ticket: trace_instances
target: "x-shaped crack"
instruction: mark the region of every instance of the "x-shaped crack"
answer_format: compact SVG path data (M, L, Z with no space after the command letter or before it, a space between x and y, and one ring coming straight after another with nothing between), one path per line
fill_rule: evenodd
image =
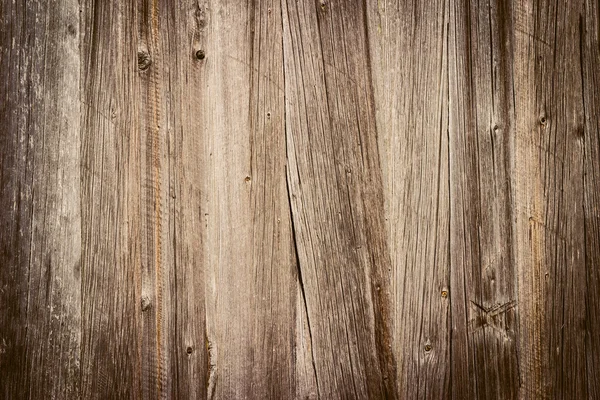
M477 311L478 315L473 319L469 321L469 329L471 332L475 332L488 326L495 330L503 335L506 335L506 330L497 324L498 322L496 317L507 312L517 306L517 302L514 300L501 304L489 307L485 307L471 300L471 302Z

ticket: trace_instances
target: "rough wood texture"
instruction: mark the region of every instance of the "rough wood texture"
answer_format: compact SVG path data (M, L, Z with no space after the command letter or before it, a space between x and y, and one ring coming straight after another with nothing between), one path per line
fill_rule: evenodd
M0 74L1 78L0 147L0 285L0 397L13 399L22 398L76 398L80 396L81 318L81 283L82 225L80 173L80 119L81 97L80 91L79 8L77 1L1 3Z
M135 42L126 40L135 26L135 7L120 7L115 3L91 0L82 3L80 18L82 29L81 129L82 241L82 352L81 360L82 398L103 399L112 396L123 398L139 398L141 385L140 356L140 254L141 250L140 213L141 208L139 106L137 100L137 83Z
M512 243L511 164L510 138L514 136L514 115L512 75L511 6L506 2L494 0L467 4L456 3L450 5L449 56L450 109L449 116L450 182L450 283L452 334L451 338L452 394L455 398L508 399L517 397L519 384L516 313L519 304L516 291L517 285ZM457 364L463 366L454 373Z
M598 4L593 2L461 1L407 3L390 1L373 3L369 9L373 74L386 204L385 211L395 279L395 335L398 363L398 391L407 398L593 398L598 389L598 374L592 375L599 334L594 331L599 292L596 253L597 202L594 188L598 189L598 108L593 89L598 72ZM439 295L451 301L446 307Z
M286 128L289 188L299 266L299 277L307 313L318 396L324 398L395 398L395 364L391 353L390 306L390 264L384 225L382 188L368 60L369 53L364 4L299 2L292 0L283 5L286 105Z
M516 129L513 139L515 263L518 275L519 319L519 357L523 398L588 398L588 378L597 381L598 377L589 377L585 356L598 351L592 347L586 348L586 298L591 288L591 298L597 298L599 287L587 287L586 262L586 225L598 223L598 216L589 216L586 224L584 196L586 137L597 139L599 133L596 129L585 130L582 53L583 33L583 1L541 1L537 2L517 2L514 9L515 51L514 76ZM593 337L599 334L593 329L588 334ZM597 190L599 181L591 183Z
M369 2L369 23L378 135L385 195L385 215L393 272L392 276L394 333L398 367L398 398L439 398L448 393L450 374L450 340L449 289L450 285L449 222L450 212L449 189L448 98L448 5L445 1L407 2L386 1L382 2Z
M62 0L18 2L0 1L0 398L13 399L318 399L442 398L463 399L595 399L600 397L600 6L596 0L421 0L417 1L301 0L135 0Z

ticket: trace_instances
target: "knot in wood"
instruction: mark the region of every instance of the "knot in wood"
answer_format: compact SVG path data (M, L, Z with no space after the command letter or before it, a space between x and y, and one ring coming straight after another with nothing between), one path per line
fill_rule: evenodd
M150 307L151 303L149 297L144 295L141 299L141 308L143 312L148 310Z
M138 54L138 68L143 71L148 69L152 63L149 53L145 51L139 51Z

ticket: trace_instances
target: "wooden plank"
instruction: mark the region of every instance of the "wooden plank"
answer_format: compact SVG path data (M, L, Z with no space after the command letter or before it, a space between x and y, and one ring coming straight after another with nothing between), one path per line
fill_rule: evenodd
M598 329L600 325L600 96L597 89L600 85L600 3L593 1L585 1L580 20L580 56L583 96L584 130L582 139L584 148L583 161L584 221L586 287L586 328L585 345L588 398L600 398L600 333Z
M495 0L466 3L458 1L450 3L449 56L449 95L450 205L451 318L452 324L451 350L452 370L451 394L455 398L492 399L517 398L519 384L517 350L517 299L516 274L512 256L511 152L510 138L514 136L514 116L512 70L512 32L510 3Z
M283 5L286 112L286 129L288 160L288 179L296 245L299 258L299 276L307 312L318 395L322 398L395 398L395 366L391 352L390 305L390 273L391 265L387 251L383 211L383 193L377 145L373 97L370 81L369 58L365 4L344 2L286 1Z
M584 175L585 137L582 80L580 24L583 2L559 1L517 1L514 8L515 59L514 70L516 130L513 141L514 199L514 216L513 220L515 265L518 273L519 351L521 398L588 398L585 340L586 334L586 244L584 204Z
M203 95L203 90L206 85L206 75L203 61L195 54L206 39L206 6L198 2L185 2L176 5L165 2L158 3L159 48L150 53L153 60L157 60L157 64L151 65L150 69L159 68L161 76L156 79L161 91L160 125L165 155L163 167L166 171L163 191L165 195L163 225L167 238L163 246L166 256L164 271L169 301L163 311L169 315L163 352L169 356L169 364L165 365L165 377L172 385L164 392L168 398L205 399L209 385L210 347L206 333L205 292L205 266L203 245L205 241L203 191L203 176L206 172L205 142L203 110L209 105Z
M398 390L400 398L442 398L448 393L450 382L450 324L449 303L455 297L450 288L449 232L450 204L449 191L448 94L448 4L444 1L403 2L402 1L369 2L369 35L372 52L372 64L377 116L377 128L385 195L385 214L393 268L394 322L395 348L398 360Z
M173 309L175 297L171 283L174 271L173 242L169 236L171 224L170 203L170 132L168 128L168 87L170 80L168 54L163 38L169 32L166 27L166 15L162 14L161 2L154 0L141 0L137 2L138 44L138 61L144 72L140 74L139 96L140 104L140 124L141 218L141 292L143 305L141 358L142 378L142 397L165 399L171 397L176 384L172 378L175 374L173 367L179 355L173 351L175 330Z
M222 398L264 397L289 398L310 384L295 378L296 367L303 367L295 362L296 346L296 320L298 287L285 176L285 158L281 12L277 3L267 1L248 4L233 2L188 2L175 7L168 3L140 2L139 51L151 61L141 83L142 114L142 180L145 186L143 221L143 252L142 295L153 307L152 312L145 314L143 338L144 395L149 397Z
M208 339L211 345L211 371L209 395L220 398L293 398L297 389L301 389L295 378L295 354L303 350L295 347L297 280L285 175L285 151L281 13L278 1L256 1L244 3L236 1L221 1L207 3L206 58L203 62L206 70L206 86L199 89L207 104L204 111L206 143L205 150L207 172L205 179L206 262L207 268L206 286Z
M138 78L135 33L135 5L122 5L116 1L100 1L88 0L81 7L82 37L81 125L82 187L81 203L82 208L82 397L88 399L125 398L141 398L140 349L141 310L140 297L140 150Z
M0 66L2 104L0 118L3 131L0 137L0 184L0 319L0 396L4 398L78 398L80 393L80 297L81 251L80 228L81 219L80 200L79 114L80 108L79 81L80 77L79 36L79 7L77 1L66 0L58 2L1 3Z

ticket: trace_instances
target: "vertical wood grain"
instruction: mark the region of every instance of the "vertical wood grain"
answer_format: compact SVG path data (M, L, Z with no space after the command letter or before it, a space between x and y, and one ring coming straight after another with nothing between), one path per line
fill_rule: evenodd
M206 100L204 133L206 137L205 155L207 162L205 219L207 239L206 246L207 283L206 287L208 338L211 348L211 377L209 395L218 398L288 398L294 396L297 388L295 377L295 342L297 283L295 279L295 261L285 177L284 95L281 12L278 1L224 2L210 2L205 65L207 77L206 86L199 89Z
M370 75L365 3L338 1L286 1L283 5L288 180L302 292L306 306L317 389L319 398L395 398L395 367L391 351L390 259L387 252L383 210L383 194Z
M77 1L49 1L51 2L2 3L0 37L1 114L0 155L0 335L0 398L78 398L80 394L81 295L80 288L81 265L80 152L80 100L79 7Z
M170 307L164 311L170 314L166 347L162 350L170 355L167 377L172 382L167 398L205 399L209 396L210 346L206 332L205 281L204 244L206 240L204 227L203 178L207 171L204 150L206 139L203 110L210 104L203 92L206 83L205 62L197 57L196 52L203 49L206 41L207 7L200 2L188 1L174 6L164 2L159 5L160 37L163 61L162 70L164 74L161 80L165 97L164 112L167 181L164 182L166 195L164 228L168 238L165 244L167 276L165 283L169 287Z
M369 30L379 145L385 197L385 215L393 272L391 282L394 301L394 320L395 350L398 361L398 392L400 398L441 398L449 391L450 377L450 301L454 301L454 293L450 289L449 219L450 215L449 180L448 105L448 3L443 1L406 2L398 1L369 2Z
M140 151L138 75L135 34L136 11L134 4L122 5L115 1L90 1L83 2L81 10L82 31L81 50L82 55L81 106L82 208L82 375L82 397L90 399L123 398L141 398L140 326L141 322L140 279L141 234L140 229Z
M285 0L85 1L62 0L15 2L0 1L0 398L15 399L155 399L319 398L594 399L600 396L600 96L600 4L594 0L443 0L399 1Z
M592 1L585 1L581 12L579 29L580 35L580 60L583 97L583 145L584 149L583 160L583 175L584 219L583 223L585 246L586 294L585 347L587 380L587 393L589 398L600 398L600 334L597 327L600 326L600 96L597 89L600 84L600 3Z
M285 143L283 97L283 71L281 14L278 3L269 1L244 4L233 2L188 2L175 6L160 2L140 2L139 50L150 62L141 84L142 118L142 166L145 195L143 255L142 294L154 308L144 320L144 395L152 397L228 398L259 397L284 398L293 396L300 385L295 379L296 303L298 289L285 175Z
M174 275L173 243L170 236L173 217L170 207L170 166L172 159L170 149L171 132L169 128L169 99L170 65L169 52L164 39L172 32L167 29L167 16L159 0L141 0L137 2L138 30L138 61L148 65L140 75L139 95L140 109L141 213L141 294L145 309L142 315L142 394L144 398L155 398L166 399L172 397L176 385L174 364L178 354L173 351L175 330L173 308L175 300L174 288L171 284Z
M516 130L513 141L514 197L515 266L518 274L519 356L521 390L520 398L588 398L585 340L586 334L586 291L599 288L588 288L586 280L586 243L584 204L584 155L585 151L584 102L582 87L581 20L583 2L546 1L540 2L519 1L514 4L515 58L514 70Z
M449 57L450 110L449 115L450 185L450 281L452 333L451 340L451 359L454 370L450 389L453 397L478 399L517 398L518 388L517 308L518 304L516 274L512 256L511 150L510 139L514 134L514 117L512 71L512 11L509 2L493 1L468 2L450 2Z

